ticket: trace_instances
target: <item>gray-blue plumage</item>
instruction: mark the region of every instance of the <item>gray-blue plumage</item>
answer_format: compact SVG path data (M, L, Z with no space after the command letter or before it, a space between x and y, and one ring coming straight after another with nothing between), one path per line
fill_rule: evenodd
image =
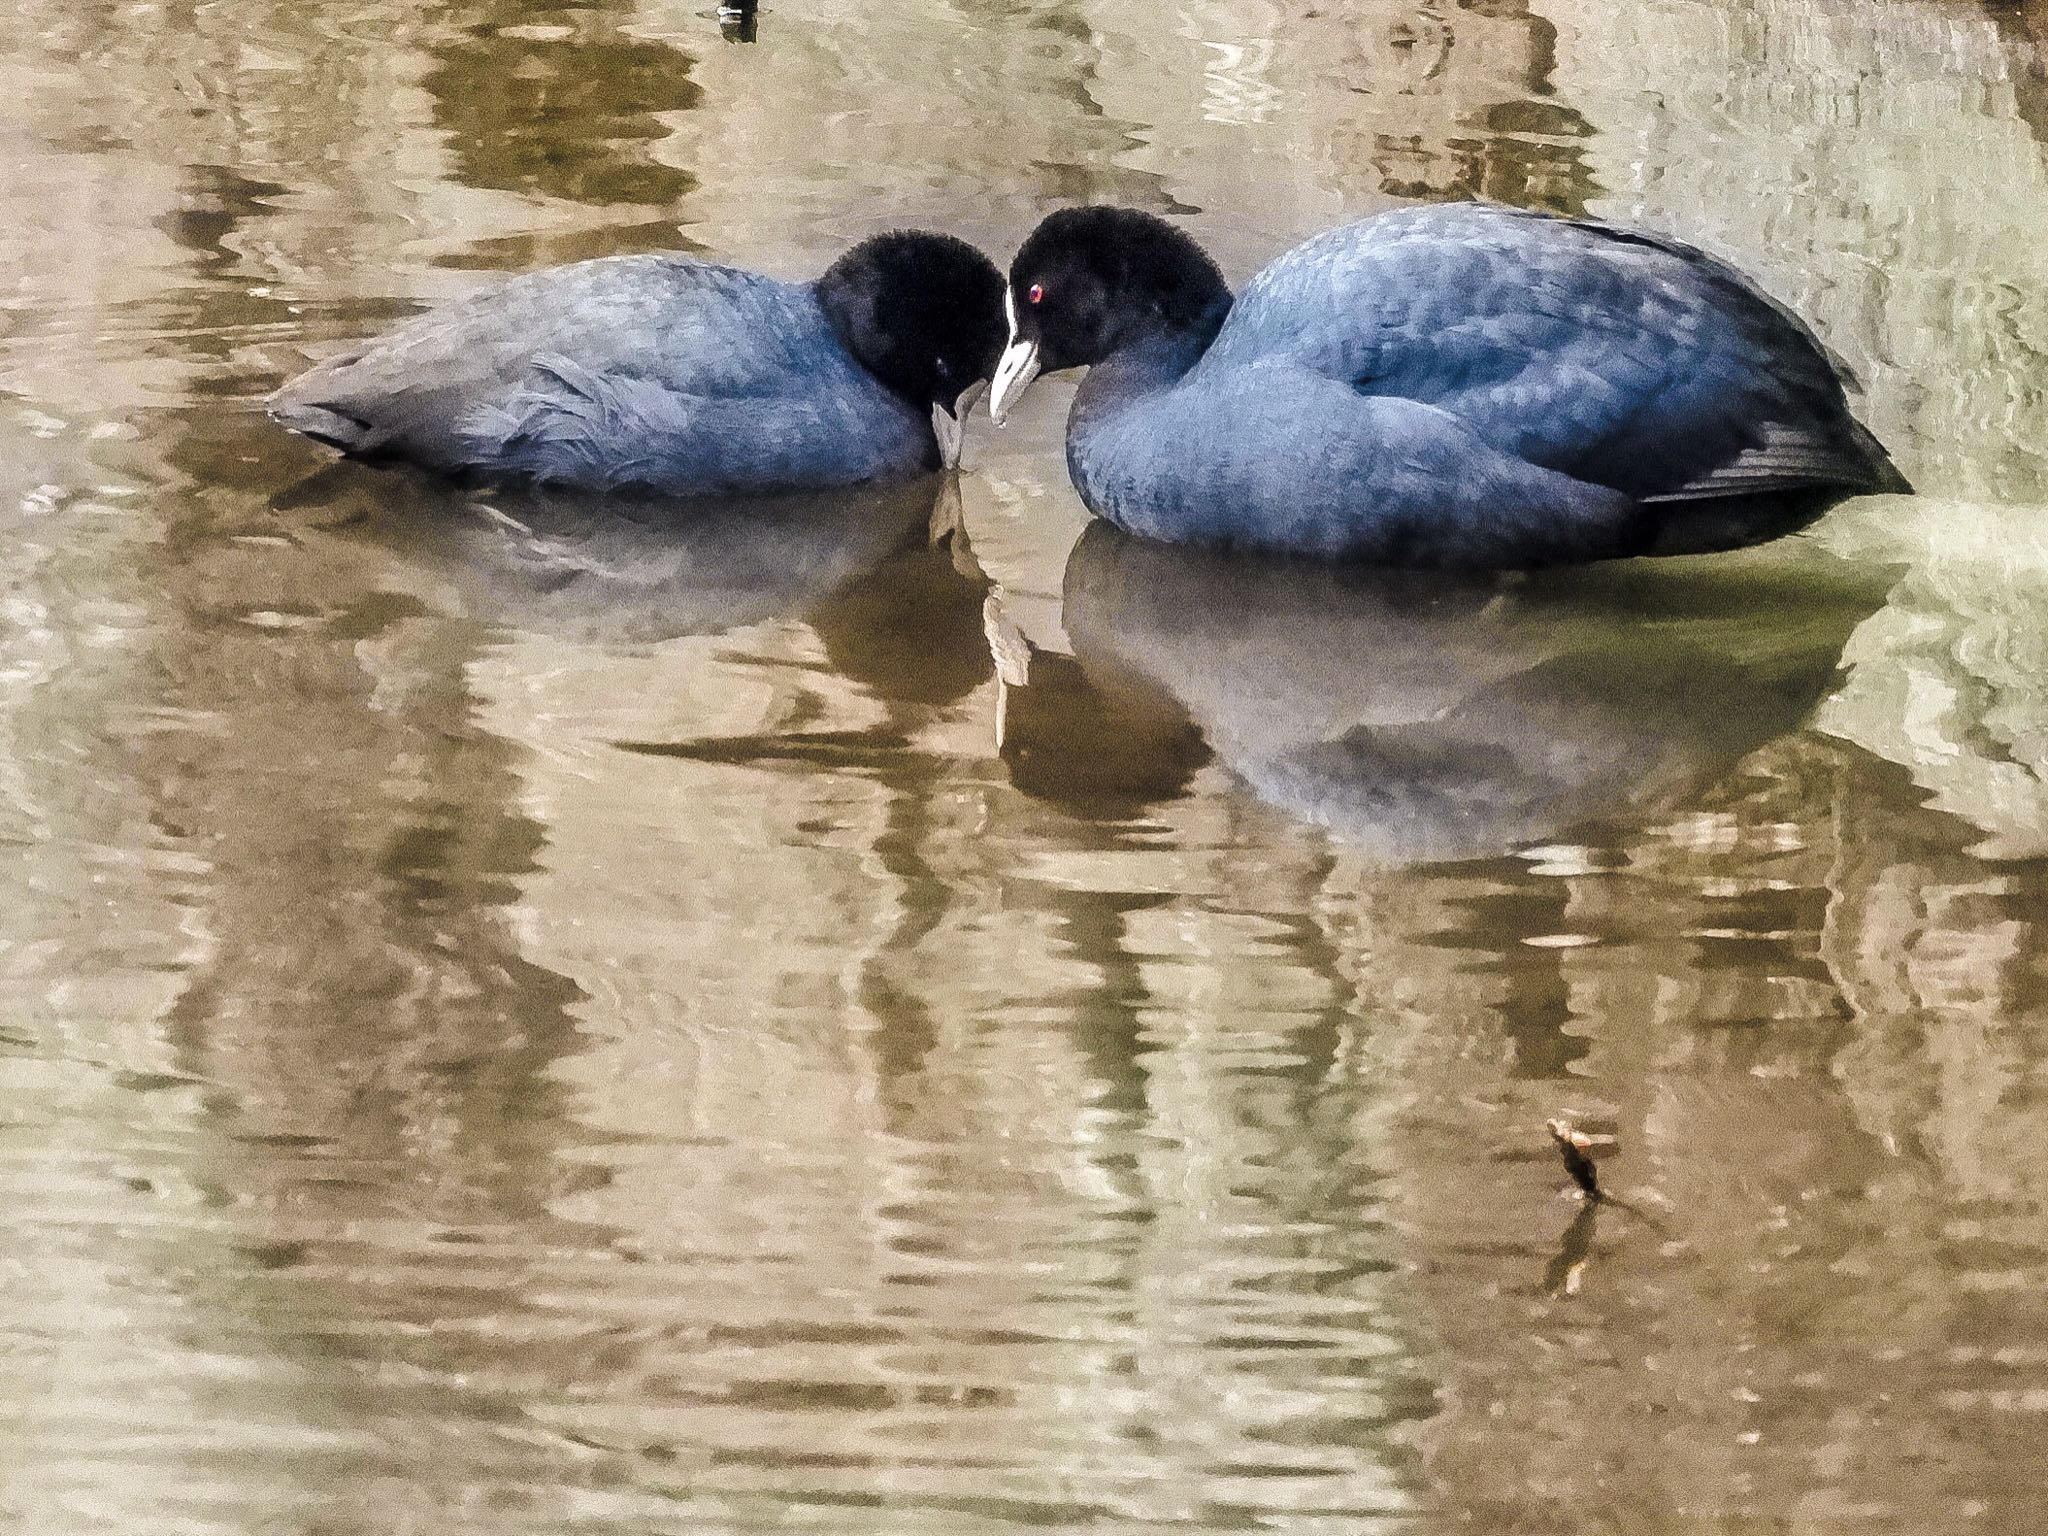
M1047 220L1012 266L1013 304L1043 336L1047 367L1091 361L1068 424L1069 471L1091 511L1132 532L1167 540L1413 564L1511 566L1733 547L1791 531L1846 495L1910 489L1873 436L1850 416L1838 367L1800 320L1731 268L1681 243L1594 222L1555 219L1491 205L1457 204L1386 213L1312 238L1269 264L1234 301L1191 241L1162 225L1201 265L1177 265L1170 248L1124 257L1108 304L1135 314L1092 321L1082 344L1060 336L1057 306L1143 216L1116 213L1108 235ZM1170 280L1197 293L1147 302L1141 290Z
M284 425L360 457L401 459L441 471L602 491L631 487L673 495L825 489L917 474L940 465L931 412L989 369L1000 339L1000 276L979 252L948 237L912 232L876 238L852 250L818 281L799 285L670 253L602 258L517 277L414 319L389 335L317 366L277 392L268 409Z

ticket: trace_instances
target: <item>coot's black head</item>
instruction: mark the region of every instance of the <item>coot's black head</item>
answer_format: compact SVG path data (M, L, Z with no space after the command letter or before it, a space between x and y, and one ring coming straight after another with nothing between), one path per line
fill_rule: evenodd
M1038 372L1094 364L1135 340L1158 334L1211 336L1230 306L1230 292L1217 266L1194 240L1161 218L1134 210L1094 206L1059 210L1045 218L1020 249L1011 266L1005 297L1010 337L990 399L991 414L998 422Z
M936 407L953 417L964 390L991 377L1003 345L1002 278L993 263L972 245L945 234L901 230L869 238L836 259L818 283L819 298L841 340L854 357L896 395L921 408Z

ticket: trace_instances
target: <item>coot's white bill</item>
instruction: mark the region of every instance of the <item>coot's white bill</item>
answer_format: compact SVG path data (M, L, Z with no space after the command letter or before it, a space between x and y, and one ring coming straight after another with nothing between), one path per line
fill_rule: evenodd
M977 380L962 391L950 409L944 403L934 403L932 410L932 426L939 446L943 468L950 470L958 467L961 455L964 421L987 387L984 381Z
M1008 343L999 362L990 392L989 411L992 421L999 427L1005 424L1008 410L1022 395L1039 373L1039 356L1037 342L1019 340L1014 299L1007 290L1003 299L1009 327Z

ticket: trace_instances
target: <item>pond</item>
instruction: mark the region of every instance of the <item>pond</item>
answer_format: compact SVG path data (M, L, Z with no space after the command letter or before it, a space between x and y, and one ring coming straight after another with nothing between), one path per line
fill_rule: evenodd
M1374 0L1302 9L1253 0L782 0L743 22L691 2L22 0L0 44L0 526L0 1529L147 1536L1138 1532L2034 1531L2048 1414L2048 441L2048 10L1956 0ZM1087 521L1059 454L1070 381L1043 383L1003 431L972 421L964 475L837 510L713 508L687 520L470 497L328 461L255 408L288 371L500 270L669 247L799 277L879 228L950 227L1003 258L1048 208L1105 199L1178 216L1237 279L1310 231L1398 203L1474 196L1647 223L1730 256L1811 320L1866 384L1859 406L1924 494L1849 502L1803 536L1744 554L1493 583L1288 573L1135 544ZM1548 1118L1603 1135L1604 1206L1571 1200Z

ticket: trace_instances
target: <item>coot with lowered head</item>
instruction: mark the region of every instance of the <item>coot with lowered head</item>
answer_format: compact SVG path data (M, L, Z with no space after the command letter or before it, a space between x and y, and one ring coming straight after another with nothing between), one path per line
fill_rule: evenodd
M958 462L959 418L991 373L1002 345L1001 274L979 250L947 235L909 230L876 236L845 252L817 281L795 284L674 254L601 258L520 276L420 316L384 337L315 366L270 397L269 413L285 426L357 457L401 460L463 476L602 491L633 489L670 495L813 490L904 477Z

